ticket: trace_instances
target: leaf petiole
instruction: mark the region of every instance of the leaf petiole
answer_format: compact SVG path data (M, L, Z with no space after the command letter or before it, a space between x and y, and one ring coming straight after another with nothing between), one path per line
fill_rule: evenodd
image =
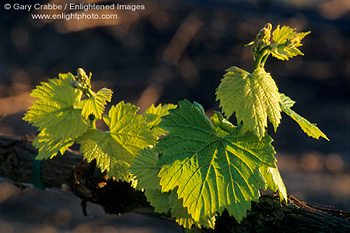
M261 65L259 65L263 68L266 62L266 61L268 58L271 52L269 51L263 58L261 62Z
M92 92L91 88L87 88L89 89L85 89L84 92L84 94L88 97L86 98L90 98L94 96L95 95L93 91Z
M270 53L271 47L270 45L266 45L257 53L254 64L253 69L253 71L257 69L258 68L264 68L265 63Z

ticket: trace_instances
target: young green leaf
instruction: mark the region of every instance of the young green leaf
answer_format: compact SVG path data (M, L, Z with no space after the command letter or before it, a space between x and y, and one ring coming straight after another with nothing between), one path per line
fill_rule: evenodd
M104 111L106 103L111 101L112 93L113 92L109 89L103 88L100 90L95 94L89 98L83 101L82 114L86 120L90 116L88 115L93 114L97 119L101 119L102 114Z
M177 223L185 228L192 229L190 228L194 225L199 228L202 226L199 223L194 220L188 212L186 207L183 207L183 203L182 199L179 199L175 188L173 191L169 192L169 197L168 204L172 207L171 210L171 214L173 218L175 218Z
M161 105L160 103L156 108L153 104L148 108L147 108L143 114L143 115L148 123L150 128L154 131L157 136L162 136L166 135L166 131L165 131L159 127L158 126L161 120L161 116L162 117L168 114L168 112L170 109L174 109L178 106L177 105L171 104Z
M160 213L168 213L172 207L169 204L169 198L170 192L161 193L161 188L159 183L161 179L157 176L161 168L158 164L158 157L156 152L149 148L141 150L133 163L128 169L135 175L138 182L137 187L145 190L145 195L150 204L155 208L155 212Z
M307 120L292 110L291 109L291 108L295 102L288 97L283 94L280 94L280 103L281 109L295 121L298 123L301 128L307 135L312 137L316 139L319 139L319 137L322 137L329 141L329 140L325 134L316 126L316 124L311 123Z
M77 139L77 142L81 144L80 150L84 155L88 162L90 162L95 159L97 165L101 170L101 172L107 171L108 174L114 176L116 180L129 181L128 178L129 173L128 173L127 169L129 165L133 159L133 155L122 145L114 138L110 132L106 132L95 129L89 129L86 133Z
M183 199L179 199L177 193L177 188L173 190L172 190L169 195L169 206L171 206L171 214L173 218L175 218L177 223L185 228L190 229L194 226L198 228L202 228L202 226L207 228L211 228L214 229L215 227L216 213L212 216L207 216L201 217L200 221L195 221L189 213L187 208L183 206Z
M158 159L157 153L155 153L151 148L146 148L141 150L133 163L128 169L135 175L138 182L137 187L145 190L145 195L150 204L155 208L155 212L160 213L167 213L170 211L171 207L168 202L169 202L169 193L162 193L159 182L160 182L160 178L157 176L161 168L157 165Z
M157 153L155 153L152 149L148 148L144 149L139 151L137 156L135 160L129 168L129 169L136 177L138 181L138 186L139 188L150 189L158 189L160 192L160 187L159 183L161 178L157 177L157 176L160 170L160 166L157 165L158 159Z
M171 209L172 206L169 205L169 197L170 193L168 192L164 192L166 193L161 192L160 188L159 189L145 189L144 193L147 199L147 200L150 204L150 205L154 207L154 211L161 214L164 213L164 214L168 214ZM159 185L158 183L159 188L160 187Z
M273 56L281 60L288 60L293 57L299 55L303 55L303 53L298 49L296 48L302 46L301 41L304 37L310 33L311 32L296 33L296 29L288 27L289 26L283 26L281 29L279 25L277 27L272 34L273 36L273 41L276 43L271 44L271 52Z
M275 30L274 30L272 34L274 43L279 44L284 44L289 39L293 38L296 33L295 31L296 29L291 28L287 26L283 26L281 29L279 24Z
M155 135L150 130L143 116L136 114L139 108L130 104L126 104L122 101L115 106L113 106L109 112L106 123L110 130L105 132L95 129L90 129L83 135L76 140L81 144L81 150L89 161L96 159L98 167L103 171L107 170L109 174L114 176L118 180L128 180L129 175L127 169L134 160L139 150L155 143L156 139ZM123 172L118 171L120 168Z
M280 105L283 105L283 107L288 108L289 108L293 107L296 102L289 98L289 97L282 93L280 93Z
M158 157L156 152L151 149L147 148L140 151L134 162L128 169L135 175L138 182L138 188L143 188L145 191L145 195L150 203L155 209L155 212L160 213L167 213L170 211L173 218L175 218L177 223L187 228L191 228L193 224L199 227L204 226L213 228L215 223L213 222L215 219L200 220L199 222L195 222L194 220L188 212L187 208L183 207L182 199L179 199L177 195L175 190L170 192L161 192L160 179L157 175L161 169L158 163Z
M275 168L265 166L261 166L263 167L260 167L260 171L264 178L266 183L266 187L275 192L278 191L279 193L281 203L283 201L285 201L286 204L288 200L287 193L287 191L278 169L277 167Z
M239 124L242 120L244 128L250 130L260 138L264 136L267 125L267 117L273 125L275 130L276 131L281 119L278 88L269 73L266 73L263 68L259 68L250 74L243 70L236 67L231 67L225 71L229 72L225 74L216 92L216 100L220 100L220 106L222 107L223 111L228 118L235 112Z
M23 119L28 122L39 128L40 131L45 130L47 134L52 136L56 139L68 140L69 139L74 139L87 131L88 127L87 121L81 117L81 109L77 108L79 102L82 94L82 92L72 87L69 83L74 80L74 76L70 73L66 74L60 74L58 79L52 79L47 82L43 82L32 91L31 96L39 99L35 100L29 110L25 115Z
M39 133L39 134L33 141L33 146L38 149L38 154L35 159L37 160L50 159L57 155L58 152L60 152L62 156L66 150L71 146L75 143L74 142L71 138L67 139L61 139L63 138L58 139L48 134L44 130Z
M224 117L220 112L214 111L214 113L212 117L210 118L212 121L213 122L216 133L220 136L224 136L234 131L236 127L230 122L224 118Z
M168 115L163 118L159 126L170 133L167 137L161 138L154 149L162 154L158 163L163 167L158 175L161 179L162 192L166 192L177 188L178 197L183 199L183 206L187 208L189 213L196 222L203 218L211 217L217 213L221 214L225 209L240 222L245 215L252 201L257 201L259 197L258 189L264 187L264 181L260 174L259 167L263 165L275 167L274 149L271 145L272 140L268 135L260 139L249 132L243 134L235 132L224 136L219 136L206 116L195 106L187 101L180 101L178 109L170 110Z
M309 32L297 33L295 28L291 28L287 26L283 26L281 29L279 24L276 29L273 31L272 36L273 34L272 40L273 38L274 43L279 44L283 44L293 39L299 39L293 42L298 44L296 44L294 45L299 46L303 45L301 44L300 44L302 39L307 35L311 33L309 30Z

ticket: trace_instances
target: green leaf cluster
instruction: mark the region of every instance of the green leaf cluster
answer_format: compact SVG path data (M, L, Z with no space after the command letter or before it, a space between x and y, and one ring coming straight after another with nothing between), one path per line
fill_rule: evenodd
M240 222L251 206L251 201L258 201L260 189L279 184L270 179L270 173L265 176L259 169L263 166L267 168L276 168L274 155L275 151L271 144L272 140L268 135L260 139L250 132L244 132L241 126L235 127L218 113L213 118L214 125L197 104L192 104L186 100L179 102L179 108L169 111L169 114L163 117L159 127L169 132L167 136L158 140L158 144L154 148L141 151L134 163L130 168L131 172L138 178L140 187L145 188L145 194L157 213L170 213L172 217L177 219L177 222L187 228L194 226L214 227L216 216L226 210Z
M254 68L252 74L237 67L230 67L225 75L216 91L216 100L220 100L220 106L225 114L228 118L235 113L238 123L243 123L243 129L253 132L257 137L262 138L265 134L268 125L267 121L271 122L276 132L281 120L281 112L283 111L298 123L307 135L318 139L320 136L328 140L325 134L314 125L290 109L294 102L284 95L280 93L276 84L270 74L265 71L264 67L266 60L270 54L279 59L286 60L297 55L304 55L296 48L302 45L301 40L311 32L297 33L295 29L284 26L281 29L279 25L272 33L272 42L270 41L272 25L267 23L257 36L257 42L252 42L253 48L253 55L255 62Z
M171 104L151 106L139 115L137 106L122 101L110 108L108 115L104 115L106 103L111 101L113 92L105 87L95 93L91 88L91 72L88 77L84 70L79 68L76 76L70 74L59 74L59 77L42 83L33 90L31 96L37 98L23 118L41 131L32 144L39 150L36 159L45 159L54 157L58 152L62 154L75 143L80 143L80 150L89 163L94 159L102 172L106 172L117 180L130 182L137 185L138 189L143 191L155 212L171 217L184 228L199 227L214 228L216 217L225 210L239 222L246 216L251 207L251 201L259 202L260 190L270 189L279 193L280 200L287 202L287 191L276 164L275 151L272 145L272 138L267 134L268 120L276 131L281 121L281 112L285 113L298 123L301 128L307 135L317 139L322 137L328 140L327 136L315 125L291 110L295 102L280 92L273 78L264 68L265 63L270 54L281 60L287 60L297 55L303 55L299 48L302 40L309 32L297 33L295 29L280 25L272 32L272 24L267 24L258 33L256 41L251 42L254 61L253 72L248 72L237 67L230 67L216 90L216 97L226 118L219 112L215 112L211 118L207 117L204 109L198 102L180 101L179 106ZM96 128L96 120L103 120L108 128L107 132ZM228 120L233 115L237 116L237 127Z
M39 150L36 159L46 159L54 157L57 153L64 154L65 151L76 142L81 144L80 149L86 159L90 162L95 159L98 166L102 172L106 171L111 176L118 180L126 181L130 181L132 176L128 169L139 150L154 144L159 136L165 134L165 131L157 127L162 116L166 115L168 110L176 107L176 105L152 106L146 110L144 114L137 114L139 108L131 104L127 104L122 101L111 108L108 115L102 116L105 109L106 104L111 101L112 93L111 89L103 88L96 93L91 90L91 74L88 78L83 69L79 68L77 76L70 74L59 74L59 77L42 83L33 90L31 96L37 98L26 114L23 119L31 123L38 128L40 132L33 142L33 145ZM107 131L96 130L95 121L102 118L110 130Z

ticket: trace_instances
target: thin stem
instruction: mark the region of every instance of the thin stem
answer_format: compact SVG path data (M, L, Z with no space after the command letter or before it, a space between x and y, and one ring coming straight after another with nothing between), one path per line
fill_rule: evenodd
M96 129L96 118L94 118L91 122L92 128L95 129Z
M88 98L89 98L93 96L94 96L94 94L92 90L90 89L92 88L89 88L86 90L88 95L87 94Z
M268 49L269 51L270 47L271 46L267 45L263 47L258 53L254 63L253 70L253 71L257 69L258 68L263 67L266 60L263 61L263 57L264 58L266 54L269 54Z
M263 68L266 62L266 61L270 54L270 52L268 52L264 57L261 63L261 67Z
M259 55L261 56L258 56L254 63L253 71L257 69L258 68L260 68L260 66L263 56Z

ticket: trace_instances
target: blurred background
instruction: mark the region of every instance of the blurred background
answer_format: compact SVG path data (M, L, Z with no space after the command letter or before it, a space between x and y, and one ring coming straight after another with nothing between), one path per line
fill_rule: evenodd
M350 211L350 163L349 159L350 145L350 91L350 49L350 3L346 0L288 0L284 1L252 0L201 0L104 1L98 0L63 1L54 0L41 2L50 4L81 3L144 5L145 10L77 11L73 13L118 14L118 20L32 20L32 13L56 14L70 11L26 11L6 10L1 4L0 25L0 133L10 135L37 134L36 130L21 119L31 103L30 91L42 81L55 77L60 73L75 72L78 66L93 74L93 87L95 91L105 86L114 90L112 105L122 100L139 105L142 111L153 103L176 103L183 98L201 103L209 115L220 107L215 100L215 91L227 67L235 65L251 72L253 60L249 49L243 46L254 39L257 33L267 22L277 25L288 25L302 31L312 31L303 41L301 49L305 55L296 57L287 62L269 58L265 69L271 73L281 91L296 101L293 110L318 125L331 141L316 140L305 135L296 123L284 114L277 133L270 131L277 152L278 166L289 193L300 199ZM132 214L117 217L105 215L98 206L88 205L89 217L84 217L81 211L79 199L73 196L32 189L22 190L3 181L0 185L0 232L165 232L180 232L176 225L147 216ZM16 3L34 4L34 1L21 1ZM100 123L100 129L106 127Z

